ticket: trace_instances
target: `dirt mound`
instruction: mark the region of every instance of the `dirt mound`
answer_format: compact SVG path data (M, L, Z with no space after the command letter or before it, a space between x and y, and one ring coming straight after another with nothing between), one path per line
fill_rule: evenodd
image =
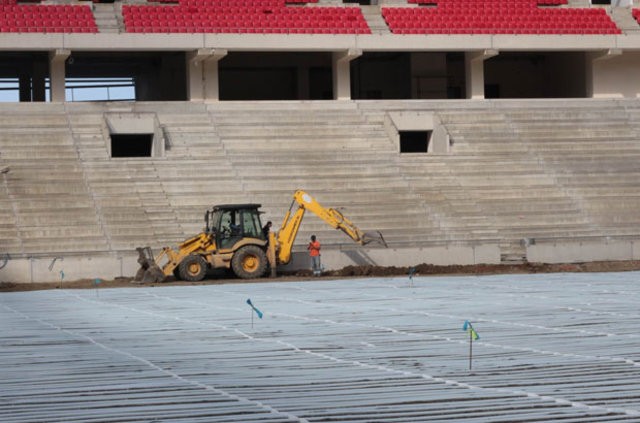
M606 261L604 262L594 262L559 264L524 263L520 264L490 264L468 265L443 265L422 264L410 267L401 267L391 266L387 267L370 265L362 266L347 266L338 270L324 272L320 279L330 279L350 277L386 277L407 275L411 274L415 276L440 275L476 275L576 272L608 272L640 270L640 261ZM99 289L121 287L144 286L175 286L241 283L246 281L239 279L232 279L225 276L220 278L194 282L171 281L162 283L134 283L132 278L117 278L113 280L101 280L96 286L95 279L87 279L65 282L38 282L30 283L0 282L0 292L22 291L52 289ZM302 278L317 280L309 269L288 274L284 274L276 278L261 278L251 282L277 282L298 281Z

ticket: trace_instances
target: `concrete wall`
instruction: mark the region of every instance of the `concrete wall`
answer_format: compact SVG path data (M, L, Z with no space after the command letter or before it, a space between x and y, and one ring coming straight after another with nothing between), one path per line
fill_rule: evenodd
M9 259L6 264L0 271L0 281L7 282L20 282L24 283L37 282L43 282L70 281L82 279L113 279L118 277L135 275L138 268L137 254L104 254L106 255L83 256L67 256L28 258Z
M620 55L608 58L604 56L591 62L592 70L592 96L598 98L636 98L640 97L640 62L640 52L626 52ZM587 62L587 67L591 64Z
M326 249L322 254L322 262L325 270L337 270L349 265L362 266L366 265L381 266L411 266L420 264L451 265L496 264L500 263L500 249L498 245L486 244L482 245L457 245L416 248L374 248ZM81 279L113 279L117 277L133 277L138 269L137 254L130 253L104 255L24 258L10 259L0 271L0 282L48 282L69 281ZM632 260L640 260L640 239L630 240L608 240L607 239L577 242L564 241L554 242L539 241L526 247L527 261L534 263L568 263L613 260L617 261ZM294 252L290 263L286 266L280 266L279 271L293 271L311 268L307 252Z
M452 245L443 246L416 248L389 248L365 249L367 248L338 250L326 250L322 252L322 263L325 270L334 270L353 265L358 266L372 265L377 266L412 266L425 263L438 265L469 264L493 264L500 263L500 250L498 245ZM283 266L281 270L290 271L304 269L310 269L310 260L306 252L293 253L292 260L287 266Z
M526 252L528 262L549 263L569 263L595 261L603 261L612 260L616 261L633 260L640 260L640 239L636 240L608 240L599 240L576 242L577 241L547 242L536 241L535 244L527 246Z
M133 277L138 269L137 254L130 253L104 255L24 258L10 259L0 271L0 282L20 282L24 283L69 281L83 279L113 279L117 277ZM337 270L349 265L410 266L424 263L440 265L461 264L500 263L500 251L497 245L455 245L446 247L370 249L366 248L337 250L327 249L321 254L325 270ZM293 252L292 261L286 266L282 266L279 270L292 271L310 268L308 252Z

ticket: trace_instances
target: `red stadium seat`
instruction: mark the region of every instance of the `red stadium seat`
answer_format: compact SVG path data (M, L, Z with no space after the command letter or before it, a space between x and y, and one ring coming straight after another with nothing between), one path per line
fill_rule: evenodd
M567 0L515 0L511 1L499 0L437 0L437 7L401 7L382 7L382 14L392 33L409 33L406 29L410 30L424 28L439 29L438 33L509 33L518 34L541 33L572 34L587 32L591 34L620 34L620 30L602 8L539 8L538 4L553 5L567 4ZM423 3L429 0L406 0L410 3ZM408 21L401 18L409 15L416 18Z
M369 34L370 30L359 7L286 7L287 0L180 0L180 5L174 6L123 5L122 10L126 31L135 32L149 28L162 27L171 32L185 31L210 32L285 33L298 29L304 29L304 33ZM174 20L180 18L184 26L179 28L168 20L149 21L149 16L154 16L165 11L171 11ZM206 25L190 19L195 13L206 19ZM316 3L318 0L292 0L296 3Z

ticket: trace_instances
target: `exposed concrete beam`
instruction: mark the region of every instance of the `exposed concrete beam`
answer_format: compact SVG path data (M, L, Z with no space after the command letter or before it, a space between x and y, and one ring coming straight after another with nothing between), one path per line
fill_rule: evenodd
M362 49L348 49L343 51L333 52L332 57L332 67L333 83L334 99L339 100L351 100L350 62L363 54Z
M70 55L71 55L71 50L67 49L56 49L54 50L49 52L49 58L50 62L54 62L56 63L61 62L65 62Z
M498 55L499 51L495 49L484 49L486 50L478 51L473 51L468 53L469 57L469 61L470 60L474 62L487 60Z
M188 52L187 55L187 59L188 63L196 65L201 62L206 61L218 61L225 57L228 53L228 50L224 49L201 48L196 50Z
M621 56L623 52L622 49L616 48L612 48L604 51L593 52L591 55L591 59L594 61L607 60L617 57Z
M360 49L351 49L351 48L344 51L334 52L333 57L334 60L341 63L345 62L349 62L361 56L364 52Z

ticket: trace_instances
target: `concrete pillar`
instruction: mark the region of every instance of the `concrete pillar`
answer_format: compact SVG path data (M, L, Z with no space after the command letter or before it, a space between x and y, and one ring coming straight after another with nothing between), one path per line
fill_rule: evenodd
M190 101L200 101L206 99L219 100L219 92L218 61L227 55L227 50L221 49L203 48L188 53L186 57L187 63L187 96Z
M64 102L66 99L65 93L66 61L71 53L69 49L57 49L49 53L50 83L50 102Z
M206 100L211 100L218 101L220 98L219 66L219 61L223 59L229 52L225 49L215 49L212 54L204 63L204 94Z
M484 99L484 61L499 54L497 50L488 49L478 52L465 52L465 59L466 98L471 99Z
M596 96L596 92L594 76L594 67L598 66L602 62L614 58L620 57L622 54L622 50L618 49L609 49L604 51L588 52L586 56L585 64L586 68L585 72L586 76L585 80L586 86L586 96L591 98Z
M334 52L332 56L333 97L337 100L351 100L350 62L358 57L362 56L362 50L354 49L350 49L346 51Z

